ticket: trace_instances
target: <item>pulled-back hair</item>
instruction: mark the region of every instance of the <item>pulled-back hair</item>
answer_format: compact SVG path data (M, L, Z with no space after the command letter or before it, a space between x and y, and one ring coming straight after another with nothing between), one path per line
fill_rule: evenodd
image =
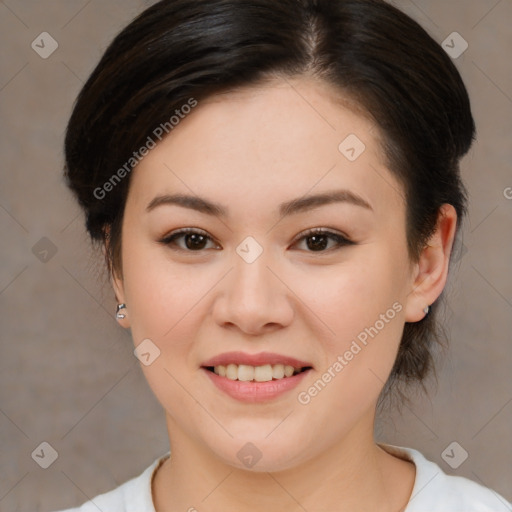
M87 229L93 240L106 245L108 269L121 275L121 227L130 178L130 166L136 165L135 152L145 144L158 126L167 126L172 115L183 108L217 93L244 87L256 86L272 78L310 76L332 85L345 98L350 98L378 127L389 169L403 186L406 203L408 252L411 260L416 262L434 230L441 204L448 203L454 206L458 217L457 234L466 209L466 193L460 179L459 161L471 146L475 131L468 95L458 71L448 56L420 25L396 8L380 0L162 0L144 11L115 37L79 94L67 128L65 143L65 177L85 213ZM423 380L432 366L432 350L443 329L436 323L439 298L427 316L419 322L405 324L397 358L389 382Z

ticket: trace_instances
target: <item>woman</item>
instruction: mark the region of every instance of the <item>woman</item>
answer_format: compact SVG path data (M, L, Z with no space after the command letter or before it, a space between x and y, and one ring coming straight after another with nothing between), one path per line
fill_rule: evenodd
M89 235L103 246L118 303L116 316L121 326L130 330L148 383L165 410L171 450L134 479L74 510L132 511L303 510L455 511L510 510L510 505L494 492L464 478L448 476L415 450L376 443L372 434L378 400L407 383L423 382L432 366L432 350L437 338L436 313L447 277L453 244L467 206L459 174L459 162L472 143L475 130L466 89L450 58L416 22L381 0L164 0L146 10L115 38L78 97L66 134L66 179L85 212Z

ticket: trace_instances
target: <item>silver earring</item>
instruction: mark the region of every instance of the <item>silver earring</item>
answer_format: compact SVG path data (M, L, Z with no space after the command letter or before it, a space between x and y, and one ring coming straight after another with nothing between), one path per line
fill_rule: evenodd
M430 306L427 305L423 310L423 312L426 314L424 315L428 315L430 307Z
M123 303L119 303L121 304L117 304L116 313L116 319L124 319L126 316L126 314L121 311L124 309L126 309L126 305Z

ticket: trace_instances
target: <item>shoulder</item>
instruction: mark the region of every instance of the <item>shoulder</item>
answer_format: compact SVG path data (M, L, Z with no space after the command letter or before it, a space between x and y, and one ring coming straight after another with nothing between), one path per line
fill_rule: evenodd
M101 494L90 500L84 503L80 507L61 510L55 512L97 512L101 510L112 512L155 512L152 497L151 485L153 476L157 468L168 458L169 453L156 460L139 475L124 483L118 487L108 492Z
M512 512L512 505L496 492L464 477L446 475L436 463L428 460L418 451L413 449L388 445L379 445L390 453L401 458L412 461L416 467L416 475L414 487L407 507L405 512Z

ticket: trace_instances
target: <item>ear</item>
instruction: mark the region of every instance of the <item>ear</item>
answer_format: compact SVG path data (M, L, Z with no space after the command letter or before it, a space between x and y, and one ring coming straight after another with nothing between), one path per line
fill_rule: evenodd
M114 291L117 304L126 304L123 277L118 275L109 260L108 254L109 234L109 230L107 227L102 250L110 276L110 280ZM124 313L125 317L121 319L116 318L117 322L124 328L130 328L130 323L127 304L126 307L121 311Z
M424 308L430 305L441 295L447 280L450 256L454 241L457 222L457 216L455 208L449 204L443 204L439 211L436 227L435 231L422 251L419 260L414 266L413 281L406 300L405 317L406 322L416 322L421 320L425 317Z

